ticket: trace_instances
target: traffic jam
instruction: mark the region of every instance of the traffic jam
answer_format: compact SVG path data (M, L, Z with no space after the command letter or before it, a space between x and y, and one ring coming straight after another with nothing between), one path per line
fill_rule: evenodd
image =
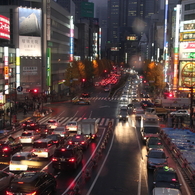
M48 120L46 124L41 124L33 119L29 119L20 124L22 126L9 136L4 138L0 143L1 166L2 170L0 171L1 177L0 183L1 188L0 189L2 194L12 195L19 194L31 195L40 194L68 194L73 191L75 191L75 186L70 185L67 183L63 190L58 191L57 185L58 181L57 177L62 172L68 173L69 181L74 180L75 176L74 175L76 171L78 177L86 170L85 177L89 178L89 170L95 166L95 162L105 147L105 140L108 141L108 130L100 130L102 137L98 139L98 125L96 119L84 119L78 122L76 121L68 121L65 125L61 125L60 121L54 118ZM88 159L85 154L90 146L91 145L96 148L90 158ZM82 168L83 161L87 161L83 167ZM50 167L51 171L47 168Z

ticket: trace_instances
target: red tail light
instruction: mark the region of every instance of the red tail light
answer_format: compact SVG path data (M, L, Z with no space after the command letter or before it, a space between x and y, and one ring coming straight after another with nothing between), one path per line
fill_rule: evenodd
M32 149L32 152L35 152L36 150L37 149Z
M21 139L21 137L18 138Z
M36 191L34 192L25 194L28 195L36 195L37 194Z
M8 191L6 191L6 195L13 195L13 193Z
M44 149L44 152L48 152L48 149Z
M25 182L18 182L18 184L23 184Z
M72 144L72 141L69 141L69 144Z
M53 162L57 161L57 158L52 158L52 161L55 161Z
M8 151L10 149L6 147L7 148L3 148L3 151Z
M84 140L83 142L82 140L81 144L85 144Z
M49 130L46 129L45 131L47 132Z
M172 181L176 182L177 181L174 177L172 180Z
M53 124L56 126L57 126L57 123Z
M30 124L30 126L35 126L34 122L33 124Z
M34 137L32 136L29 138L34 139Z
M70 160L69 158L69 162L75 162L75 158L71 158Z
M61 151L65 151L65 148L62 148Z
M53 143L58 143L58 141L53 141Z
M21 124L24 126L26 126L26 124Z
M159 145L161 145L160 141L158 144Z

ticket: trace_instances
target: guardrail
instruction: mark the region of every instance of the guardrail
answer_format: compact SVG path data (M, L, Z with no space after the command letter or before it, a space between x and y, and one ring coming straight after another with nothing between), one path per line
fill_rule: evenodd
M81 195L81 188L86 182L90 180L92 173L97 166L98 166L98 162L101 158L104 149L105 151L106 147L106 146L109 140L110 135L113 131L113 128L112 123L113 122L109 121L106 133L103 139L103 140L100 145L96 152L86 167L83 171L81 175L79 176L74 184L64 195Z
M183 155L183 154L177 146L173 143L171 138L169 138L167 134L162 130L160 136L166 147L172 155L177 162L179 166L183 173L187 176L188 182L190 182L191 183L193 187L192 189L195 194L195 171L193 167L191 165Z

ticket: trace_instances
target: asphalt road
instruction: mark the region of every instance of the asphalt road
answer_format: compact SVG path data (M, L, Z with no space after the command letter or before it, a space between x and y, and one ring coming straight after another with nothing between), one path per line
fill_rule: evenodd
M128 122L118 122L117 115L120 104L120 100L107 100L108 93L103 91L102 87L97 87L91 94L91 105L74 105L70 102L62 102L48 105L53 111L51 114L41 119L39 123L46 123L48 119L55 117L59 119L64 124L69 120L78 120L82 118L96 118L100 126L97 140L91 143L90 147L84 153L84 157L82 163L76 171L55 172L51 165L51 160L40 160L41 166L35 170L47 171L55 175L57 182L57 189L56 193L57 195L70 193L70 189L77 189L82 195L121 195L126 194L135 195L142 195L151 194L152 186L152 172L148 172L146 168L146 148L142 143L139 131L139 124L135 121L133 116L130 116ZM8 161L1 161L0 168L8 172ZM187 195L192 194L184 188L186 188L185 184L181 181L183 195ZM108 121L112 119L113 125L112 132L108 133ZM170 155L169 162L172 167L176 167L176 166ZM32 146L25 146L23 150L28 151L32 149ZM13 135L17 137L21 135L21 130Z

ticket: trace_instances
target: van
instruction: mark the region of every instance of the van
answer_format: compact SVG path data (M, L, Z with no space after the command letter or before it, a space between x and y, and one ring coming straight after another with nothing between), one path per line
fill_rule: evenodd
M149 113L145 113L145 114L141 116L141 119L140 128L143 128L143 126L148 125L156 125L160 126L160 121L159 117L155 114Z
M152 195L181 195L181 193L179 189L170 188L156 187L155 187L152 192Z
M52 156L53 155L56 148L56 144L54 144L52 140L47 138L43 139L40 139L34 142L32 152L35 154L40 158L48 158Z

